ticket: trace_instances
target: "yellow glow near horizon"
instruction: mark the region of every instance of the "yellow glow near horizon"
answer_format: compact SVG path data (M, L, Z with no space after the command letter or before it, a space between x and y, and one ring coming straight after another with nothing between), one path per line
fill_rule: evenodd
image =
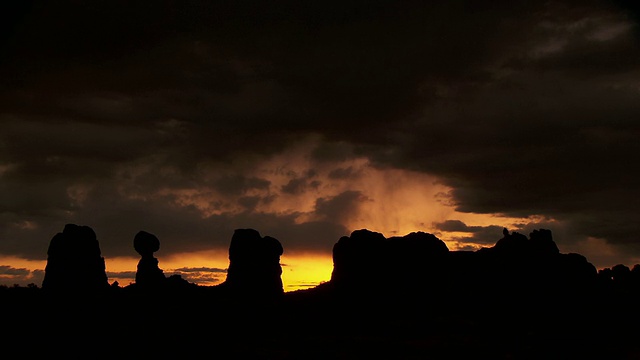
M166 274L179 273L184 274L187 281L205 286L217 285L226 279L226 270L229 264L227 255L220 251L205 251L196 253L178 254L166 257L158 253L159 266ZM331 254L294 254L282 254L280 261L282 268L282 279L284 291L287 292L314 287L330 280L333 269L333 262ZM24 286L32 283L41 287L47 260L27 260L20 257L0 257L0 266L8 266L18 271L8 272L0 277L0 285L11 286L17 284ZM585 256L599 269L621 263L622 254L603 240L590 238L586 244L581 244L581 252L576 248L569 248L561 252L578 252ZM135 257L104 258L109 283L116 281L122 286L126 286L134 282L139 258ZM455 242L444 240L451 251L457 250ZM637 258L626 258L634 264L640 262Z
M283 255L281 258L283 287L285 292L287 292L314 287L330 280L333 269L333 260L330 254L325 255L319 254L303 254L301 255Z
M316 286L323 282L329 281L333 267L333 262L331 254L289 254L281 256L280 263L282 267L282 281L285 292L298 290ZM206 251L193 253L180 254L165 258L156 254L159 261L159 266L166 274L185 271L187 269L227 269L229 264L228 256L223 256L219 251ZM117 281L123 287L135 281L135 274L139 258L125 257L105 259L107 271L111 274L124 274L124 276L109 276L109 282ZM216 272L211 277L203 276L190 278L191 273L183 273L183 279L205 286L216 285L226 279L226 272ZM201 273L206 274L207 270L203 270ZM210 281L215 278L219 281ZM199 272L194 270L195 274Z
M217 285L226 279L226 270L229 264L228 257L219 251L204 251L194 253L178 254L168 257L157 254L160 268L167 274L182 273L185 280L205 286ZM330 280L333 264L331 254L288 254L281 256L280 262L282 269L282 279L285 292L313 287ZM16 257L0 257L0 264L31 272L28 276L6 275L0 277L0 285L13 286L15 283L25 287L29 282L41 287L47 260L28 260ZM135 275L139 258L135 257L110 257L105 259L105 265L109 283L112 284L116 281L123 287L135 282Z

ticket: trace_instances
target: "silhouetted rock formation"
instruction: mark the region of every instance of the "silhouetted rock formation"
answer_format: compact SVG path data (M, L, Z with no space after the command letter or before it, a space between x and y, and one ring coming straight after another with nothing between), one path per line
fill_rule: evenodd
M232 237L229 249L229 265L226 280L218 286L236 295L259 297L257 298L281 296L284 292L281 276L282 270L280 263L280 257L283 253L283 247L277 239L267 236L262 237L258 231L253 229L236 229Z
M365 229L352 231L350 236L342 236L333 248L333 260L334 266L331 277L331 281L338 290L351 292L355 292L373 288L393 287L397 291L414 289L441 280L431 275L437 272L441 272L439 268L448 257L449 250L444 242L433 235L423 232L414 232L401 237L400 236L385 238L382 234Z
M583 256L575 253L561 254L552 238L551 231L546 229L534 230L528 238L524 235L517 232L510 233L504 228L502 237L492 248L484 248L477 251L477 258L474 262L475 271L485 279L485 285L495 291L507 289L515 294L529 295L534 294L538 296L550 292L566 292L586 289L595 283L597 269Z
M600 292L608 294L633 298L633 294L640 293L640 264L635 264L631 269L623 264L618 264L610 268L604 268L598 271L597 281Z
M42 288L49 290L103 290L109 288L105 265L96 235L91 227L72 224L66 224L62 233L58 233L51 239L48 250L48 256Z
M386 238L382 234L362 229L340 238L333 248L334 267L330 281L335 290L343 294L370 296L374 291L379 299L393 298L428 299L432 301L439 298L442 303L473 299L485 305L494 304L507 296L515 302L530 297L542 299L567 293L584 295L596 281L597 270L584 256L577 254L561 254L552 238L551 231L546 229L534 230L529 238L522 234L504 229L502 238L497 241L495 246L474 251L449 251L445 243L432 234L418 232Z
M141 258L137 265L137 270L135 280L136 285L142 289L151 289L160 287L166 285L167 280L163 272L158 265L158 261L152 254L160 249L160 244L159 239L154 235L145 231L139 231L134 238L134 248L141 256Z
M597 272L582 254L561 254L547 229L534 230L528 236L506 230L494 246L474 251L450 251L445 243L432 234L417 232L388 238L366 229L356 230L334 244L334 270L330 280L314 288L283 293L279 259L283 252L280 242L253 229L236 229L229 250L230 265L226 281L218 286L197 286L172 275L164 281L169 292L139 291L138 283L91 297L73 296L60 301L57 296L46 296L36 287L18 288L0 287L0 297L5 343L22 348L38 343L43 356L67 355L75 351L84 355L86 350L73 348L77 344L123 355L116 347L104 347L104 341L116 326L118 335L136 345L130 354L151 358L171 356L185 358L200 356L212 339L216 340L214 355L223 358L295 359L302 358L390 357L401 359L640 359L640 328L628 325L640 322L637 300L640 296L640 264L631 269L621 264ZM69 224L52 239L43 288L86 289L90 276L80 282L77 277L99 273L96 287L107 286L104 265L92 229ZM164 277L152 254L160 248L156 236L141 231L134 239L134 248L150 263L139 267L141 285L149 278L141 274L149 270L150 285ZM280 301L265 301L265 296L276 294ZM117 314L117 318L103 319L104 315ZM188 331L206 326L206 331Z

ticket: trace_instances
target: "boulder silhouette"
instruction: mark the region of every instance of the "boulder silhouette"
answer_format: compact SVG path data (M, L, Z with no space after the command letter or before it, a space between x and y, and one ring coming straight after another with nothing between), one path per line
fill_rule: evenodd
M160 244L159 239L154 235L145 231L139 231L134 238L134 249L142 256L137 265L137 270L135 280L136 285L140 288L145 289L158 288L166 284L167 280L163 272L158 265L158 260L152 254L160 249Z
M81 226L74 224L66 224L62 232L57 234L51 239L48 250L48 255L44 278L42 284L42 289L57 290L103 290L109 288L104 259L101 255L101 251L94 230L88 226Z
M283 253L283 248L279 240L269 236L262 237L256 229L246 229L236 229L232 237L229 249L229 265L225 281L218 286L227 290L230 294L246 297L251 296L257 298L280 296L284 293L282 278L282 269L280 263L280 257Z

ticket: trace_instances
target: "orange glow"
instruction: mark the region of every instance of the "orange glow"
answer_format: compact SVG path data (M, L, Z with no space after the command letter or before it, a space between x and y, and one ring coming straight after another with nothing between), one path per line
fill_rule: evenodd
M195 253L179 254L169 257L164 257L160 254L155 254L159 262L159 266L167 276L178 274L188 281L203 286L212 286L223 282L226 278L226 273L229 263L227 255L219 251L204 251ZM289 254L281 257L283 287L286 292L313 287L330 280L333 264L331 255L313 254ZM9 266L20 271L21 275L0 275L0 285L11 286L18 284L22 286L32 283L41 287L47 260L33 261L15 257L0 257L0 265ZM111 257L104 260L109 283L113 284L116 280L121 288L135 282L135 275L139 258L135 257Z
M251 162L234 164L234 170L227 174L215 164L203 164L201 170L202 177L213 182L221 176L235 176L238 172L244 177L264 180L264 186L250 187L244 190L241 196L253 196L266 201L258 201L249 211L272 215L295 215L296 224L312 221L325 221L338 222L351 231L364 228L381 233L387 237L407 234L418 230L441 236L433 224L449 220L459 220L470 226L482 226L495 225L513 228L532 219L502 217L498 214L483 214L463 213L456 211L450 195L452 189L441 182L437 177L417 171L375 167L365 156L330 162L315 161L311 155L317 145L321 143L321 139L311 137L303 139L297 144L258 163ZM199 209L203 217L215 214L241 214L248 210L237 199L240 194L226 193L210 187L182 189L161 189L157 195L175 195L175 206L193 206ZM349 209L338 216L317 210L316 205L319 201L328 202L347 191L357 191L361 197L340 205ZM450 250L474 244L457 244L454 234L443 233L441 239L450 245ZM128 196L134 196L137 190L133 190Z
M444 205L438 201L437 195L448 190L445 186L437 183L436 178L429 175L404 170L388 169L382 170L368 167L358 188L371 201L359 207L360 212L349 219L344 225L351 229L359 229L364 228L381 233L387 237L399 235L400 236L416 231L431 232L431 223L443 221L454 212L452 208Z
M330 254L325 255L319 254L303 254L301 255L284 255L281 257L282 273L282 279L285 293L287 292L314 287L322 283L330 280L333 267L333 260Z
M123 195L132 198L145 198L175 196L175 207L195 206L203 217L214 214L224 214L230 216L251 212L277 216L294 214L298 224L310 221L325 221L339 223L351 231L365 228L382 234L386 237L401 236L418 231L432 233L445 242L450 250L455 251L462 247L472 248L480 245L457 241L468 233L439 232L433 224L449 220L459 220L470 226L487 226L494 225L517 229L521 224L536 222L536 218L510 218L495 214L477 214L457 212L450 196L451 189L434 176L416 171L376 167L363 157L332 161L315 161L311 154L321 139L305 138L297 145L258 163L251 161L234 164L233 171L217 164L203 164L199 174L208 182L214 183L219 177L239 175L249 179L260 179L259 186L249 187L239 194L205 186L181 189L167 188L154 193L141 193L136 181L136 174L145 174L157 165L153 162L133 165L123 170L119 183ZM159 260L159 266L167 276L177 274L187 281L205 286L217 285L225 280L228 263L228 252L223 250L167 255L161 249L153 255ZM331 255L291 254L286 250L280 261L283 266L282 280L286 292L315 286L330 279L333 266ZM134 282L139 257L112 258L105 255L105 262L109 283L117 281L122 287ZM24 269L44 269L46 261L35 262L11 258L0 258L0 264L10 264L14 273L25 273ZM84 202L89 188L78 186L69 188L68 195L79 206ZM262 200L249 209L237 200L239 196L254 196ZM333 209L347 209L343 214L316 208L319 203L329 203L334 199L345 202L332 204ZM339 196L348 190L362 196L342 200ZM19 275L6 275L0 278L3 284L18 279ZM44 276L41 271L28 276L33 279ZM21 227L30 228L36 225L25 221ZM161 171L174 171L169 168L161 168ZM496 242L502 234L497 233Z
M0 264L11 264L10 266L16 268L39 269L43 270L46 265L46 260L30 260L17 257L5 256L0 256Z
M159 251L153 255L158 259L158 266L162 269L166 276L170 276L176 274L181 276L184 280L204 286L208 286L215 285L223 281L226 277L226 269L228 266L228 260L227 255L220 251L206 251L190 253L175 254L171 256L165 256ZM118 257L105 259L106 267L110 284L117 280L121 287L135 282L135 273L137 269L137 265L140 259L139 257Z
M229 264L228 256L219 251L204 251L195 253L179 254L165 258L159 254L155 254L159 261L159 267L168 275L175 273L180 274L185 280L204 286L212 286L223 282L226 278L226 270ZM313 287L330 280L333 264L331 254L288 254L281 257L283 288L287 292ZM107 270L110 275L109 282L117 281L123 287L135 281L135 272L139 258L130 258L122 257L120 258L105 259Z
M30 284L34 284L40 286L42 282L44 274L44 269L46 265L46 260L37 261L35 260L27 260L22 258L1 256L0 259L0 266L9 266L14 269L19 270L12 273L4 273L0 274L0 285L11 286L15 284L23 286Z

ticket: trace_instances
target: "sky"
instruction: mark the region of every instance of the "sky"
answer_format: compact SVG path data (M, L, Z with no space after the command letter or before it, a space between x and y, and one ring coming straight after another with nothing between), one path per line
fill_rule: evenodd
M494 246L505 228L528 235L533 229L550 229L561 253L580 253L598 268L640 263L640 7L633 1L458 1L168 1L21 1L2 1L0 15L0 284L41 285L50 239L68 223L89 226L96 232L110 282L132 283L139 258L132 241L140 229L156 235L161 245L155 256L166 275L178 274L189 281L210 286L225 280L230 240L236 228L251 228L279 240L285 249L281 259L285 291L314 286L330 279L332 246L343 236L363 227L389 237L422 231L437 235L453 251ZM387 270L382 263L371 275Z

